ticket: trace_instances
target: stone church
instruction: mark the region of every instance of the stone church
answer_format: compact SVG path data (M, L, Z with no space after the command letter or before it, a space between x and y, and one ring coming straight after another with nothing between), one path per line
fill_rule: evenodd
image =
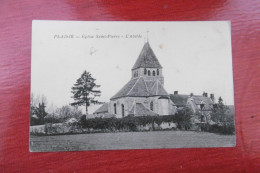
M163 66L162 67L150 46L149 42L146 42L143 47L131 71L132 76L129 82L110 99L110 102L103 104L99 109L94 112L94 115L99 116L112 115L118 118L121 118L129 115L138 116L144 116L148 115L152 116L161 115L172 115L176 113L176 108L171 99L169 94L164 88Z

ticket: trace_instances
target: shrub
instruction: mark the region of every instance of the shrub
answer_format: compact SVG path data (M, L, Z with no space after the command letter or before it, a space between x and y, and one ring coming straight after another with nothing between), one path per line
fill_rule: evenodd
M203 131L215 133L224 134L230 134L228 135L234 134L235 130L234 124L223 124L225 125L215 124L212 125L208 124L201 124L201 130Z
M30 126L41 125L42 125L42 122L38 119L40 118L31 117L30 120Z
M44 118L44 122L45 124L48 123L61 123L66 121L66 119L64 118L57 117L51 116L46 117Z
M234 119L234 115L233 111L231 111L229 107L223 104L222 101L221 97L220 96L219 101L218 108L214 110L214 111L211 115L212 120L217 124L212 127L211 127L210 131L217 131L217 133L228 134L234 134L235 132Z

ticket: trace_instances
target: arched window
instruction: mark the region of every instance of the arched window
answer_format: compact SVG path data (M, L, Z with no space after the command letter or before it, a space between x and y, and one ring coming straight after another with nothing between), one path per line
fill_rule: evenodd
M157 75L159 75L159 69L157 69Z
M151 74L149 69L148 72L148 76L152 75Z
M155 76L155 71L153 71L153 76Z
M124 109L124 105L123 104L121 105L122 111L122 117L124 117L124 113L125 113Z
M114 114L117 114L116 103L114 103Z
M153 110L153 101L151 101L150 104L150 110L154 111Z
M147 69L145 67L144 71L144 75L148 74L147 73Z

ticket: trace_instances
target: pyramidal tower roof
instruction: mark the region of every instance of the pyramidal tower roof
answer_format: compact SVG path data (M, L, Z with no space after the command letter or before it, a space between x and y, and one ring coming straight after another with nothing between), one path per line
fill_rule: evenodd
M149 44L149 42L146 42L144 45L142 50L139 56L132 69L133 70L141 67L144 68L157 68L161 69L162 67L155 55Z

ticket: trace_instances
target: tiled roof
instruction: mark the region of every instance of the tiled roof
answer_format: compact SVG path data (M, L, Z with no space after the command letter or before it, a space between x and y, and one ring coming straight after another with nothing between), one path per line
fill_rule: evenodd
M199 96L195 95L193 96L192 97L192 98L195 104L199 104L203 103L211 105L213 104L213 100L212 102L211 98L203 96Z
M146 68L162 68L162 67L159 62L150 46L148 42L143 46L143 48L139 56L132 69L133 70L141 67Z
M129 112L129 115L140 116L145 116L149 115L150 116L154 116L159 115L155 113L147 108L141 103L135 103L132 108Z
M203 104L204 106L201 108L204 110L211 111L213 106L213 100L212 102L211 98L203 96L202 96L195 95L191 97L192 102L197 105L199 105ZM195 110L200 110L200 108L198 107L194 107L197 109Z
M93 114L102 113L107 113L108 111L108 103L104 103L103 105L96 110Z
M141 78L138 78L135 84L131 89L127 95L130 96L146 96L146 97L150 95L149 92L149 91L143 78L144 77L139 77Z
M128 97L141 97L158 96L168 96L168 94L162 85L159 81L160 80L152 81L145 81L143 77L139 77L131 80L117 93L110 99L112 100L118 98L130 96Z
M172 94L171 93L170 98L176 106L186 106L187 102L187 100L189 97L189 95L176 94Z
M150 91L153 86L155 83L154 81L145 81L147 87L149 91Z

